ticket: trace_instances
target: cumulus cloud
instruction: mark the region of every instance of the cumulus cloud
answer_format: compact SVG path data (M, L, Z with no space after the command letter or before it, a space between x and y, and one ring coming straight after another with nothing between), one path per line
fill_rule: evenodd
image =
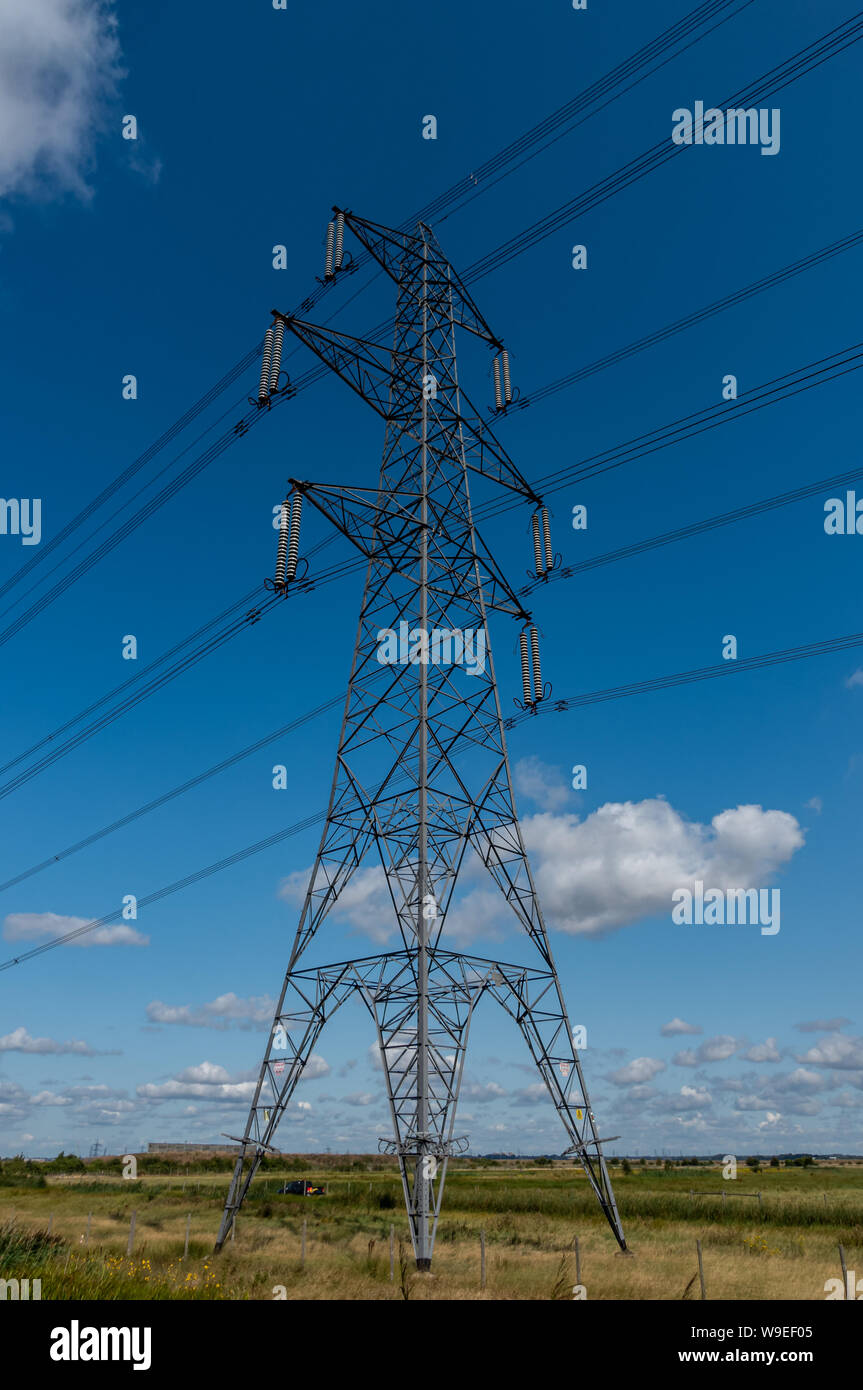
M703 1041L695 1051L690 1049L676 1054L672 1060L675 1065L684 1066L695 1066L700 1064L721 1061L725 1060L734 1054L739 1045L737 1039L728 1035L719 1035Z
M807 1021L794 1024L795 1029L804 1033L826 1032L828 1033L840 1031L842 1027L848 1024L850 1020L843 1017L837 1017L832 1019Z
M24 1053L47 1055L75 1054L92 1056L101 1055L84 1041L72 1040L61 1043L49 1038L32 1037L24 1027L20 1027L0 1038L0 1052L13 1051Z
M863 668L857 668L845 681L846 688L853 688L863 686Z
M155 1101L178 1099L223 1102L245 1101L253 1097L257 1083L256 1079L233 1078L221 1064L205 1061L184 1069L166 1082L142 1084L137 1087L137 1094L141 1099ZM299 1081L313 1080L329 1074L331 1068L322 1056L311 1054Z
M669 1037L679 1035L696 1035L702 1033L703 1029L699 1026L688 1023L678 1017L676 1017L662 1026L660 1030L661 1037Z
M89 177L97 135L105 123L109 102L122 75L113 3L103 0L4 0L0 8L0 198L11 194L43 197L69 193L84 199L90 195Z
M548 1090L544 1082L536 1082L515 1092L514 1103L519 1106L533 1106L550 1099Z
M332 919L344 921L379 944L384 944L398 931L383 869L379 864L357 869L342 890L330 913ZM311 872L310 868L292 873L281 881L278 892L281 898L298 906L305 900Z
M635 803L607 803L582 821L575 815L554 816L546 812L524 820L524 840L535 861L538 888L547 917L554 926L568 933L599 935L650 915L671 914L672 893L699 880L716 889L760 887L804 844L804 835L796 819L788 813L747 804L715 815L709 827L687 821L661 797Z
M256 1088L256 1080L232 1080L224 1066L205 1061L197 1065L186 1068L175 1077L165 1082L141 1084L137 1088L137 1095L143 1099L156 1101L176 1099L214 1101L218 1102L248 1100L253 1096Z
M30 1102L33 1106L61 1107L73 1104L71 1097L56 1094L46 1089L35 1094L29 1098Z
M546 811L554 811L560 809L569 799L570 788L562 778L557 768L548 765L535 756L531 756L517 760L513 772L516 792L521 796L532 801Z
M831 1036L824 1038L796 1060L805 1063L842 1070L863 1070L863 1038L854 1038L836 1033Z
M9 914L5 919L3 935L6 941L35 941L45 938L52 939L63 936L86 927L91 920L49 912ZM106 925L87 931L65 944L71 946L83 947L112 946L149 946L149 937L126 924L113 926Z
M712 1096L706 1088L683 1085L678 1092L659 1093L652 1097L649 1103L651 1111L658 1114L678 1115L686 1112L699 1111L712 1105Z
M755 1063L776 1062L780 1061L781 1057L776 1038L768 1038L764 1043L752 1045L742 1055L745 1060Z
M599 935L655 914L670 916L674 889L693 886L698 878L716 889L760 887L805 843L802 829L791 814L751 804L720 812L708 826L687 821L661 797L637 803L607 803L582 821L576 814L540 813L522 820L523 837L534 866L539 893L549 925L567 933ZM515 920L475 854L466 857L460 881L462 892L451 904L445 926L446 935L466 940L499 935L505 924L513 926ZM396 929L382 866L373 866L355 871L332 912L378 942L386 942ZM280 896L299 903L305 895L309 876L306 870L281 881ZM508 845L509 833L505 826L495 833Z
M463 1085L461 1095L465 1098L477 1103L487 1103L507 1096L507 1091L496 1082L492 1081L484 1084L472 1083Z
M625 1086L650 1082L656 1076L665 1070L665 1063L659 1060L648 1057L641 1057L634 1060L611 1074L608 1079L614 1084L620 1086Z
M759 1130L763 1130L774 1127L781 1121L782 1117L781 1113L777 1112L768 1111L764 1120L760 1122L757 1127Z
M375 1098L371 1093L363 1092L361 1093L352 1093L341 1098L343 1103L356 1107L365 1107L373 1103Z
M235 1024L242 1029L269 1027L275 1013L276 1001L269 996L242 998L233 993L227 993L199 1006L170 1006L157 999L148 1004L146 1012L148 1020L154 1023L225 1030Z

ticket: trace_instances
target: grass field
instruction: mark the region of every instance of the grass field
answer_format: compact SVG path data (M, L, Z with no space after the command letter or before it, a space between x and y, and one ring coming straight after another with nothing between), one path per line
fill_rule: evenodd
M574 1237L578 1236L582 1283L588 1300L699 1300L696 1239L702 1240L707 1299L825 1299L824 1282L840 1275L838 1243L844 1245L848 1266L863 1275L863 1164L740 1171L736 1181L723 1181L719 1166L611 1173L632 1257L621 1256L580 1171L564 1165L453 1169L448 1175L431 1276L415 1274L399 1184L395 1172L308 1168L303 1176L329 1188L320 1198L277 1196L276 1188L299 1171L294 1163L286 1174L272 1170L257 1180L237 1222L236 1236L218 1257L211 1253L229 1178L223 1172L145 1176L134 1182L114 1176L50 1176L43 1187L5 1178L0 1189L0 1278L41 1279L41 1299L487 1299L572 1300L576 1276ZM486 1287L480 1287L480 1232L486 1237ZM132 1211L136 1214L134 1251L126 1254ZM390 1226L394 1229L394 1278L390 1277ZM188 1259L183 1256L188 1215L191 1219ZM303 1221L306 1225L306 1263L301 1258Z

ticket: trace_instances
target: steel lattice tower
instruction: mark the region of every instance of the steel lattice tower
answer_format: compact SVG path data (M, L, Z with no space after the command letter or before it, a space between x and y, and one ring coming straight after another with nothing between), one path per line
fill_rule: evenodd
M531 620L473 525L468 479L476 471L539 508L537 497L458 384L455 328L476 334L495 351L499 406L511 401L508 358L427 226L399 233L337 210L328 238L326 279L344 269L343 236L347 225L399 287L392 349L277 313L265 344L259 403L292 389L280 386L281 337L290 330L386 420L385 446L377 490L290 480L292 494L284 506L275 589L287 591L295 580L302 502L324 514L367 558L367 572L328 812L215 1247L220 1250L325 1024L346 999L359 994L374 1022L395 1137L380 1146L398 1157L418 1270L429 1269L449 1156L468 1147L453 1131L472 1013L486 993L498 1001L520 1028L570 1141L622 1250L627 1248L518 822L487 624L488 611L504 612L525 625ZM531 941L531 965L461 955L441 947L441 936L466 855L485 866ZM401 950L309 969L300 960L359 866L377 865L401 939ZM527 636L521 637L526 701L532 705L543 696L536 652L531 686Z

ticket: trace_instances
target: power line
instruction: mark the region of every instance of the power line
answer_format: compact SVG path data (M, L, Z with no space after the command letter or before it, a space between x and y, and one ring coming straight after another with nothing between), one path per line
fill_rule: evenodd
M343 692L268 734L209 768L118 819L1 884L1 893L113 833L126 827L142 817L259 751L279 738L298 729L316 717L341 705L345 698Z
M764 669L777 665L863 646L863 633L855 633L751 657L727 661L717 665L650 679L579 695L550 700L547 705L539 704L505 720L505 727L511 728L545 708L553 708L555 712L562 712L637 695L717 678L742 671Z
M747 300L843 253L860 245L863 240L863 230L857 230L707 305L631 343L539 388L519 403L521 408L533 405L612 366L664 341L681 332Z
M755 2L747 0L736 10L729 12L737 0L708 0L611 71L490 158L473 173L456 182L401 225L406 229L417 220L425 220L438 214L455 203L469 192L468 201L488 190L477 187L475 181L492 175L533 147L537 154L551 142L545 138L640 71L639 82ZM48 540L0 587L0 599L21 582L112 497L244 373L261 354L262 342L257 342L229 371L55 535ZM333 282L319 282L293 311L298 315L309 311L331 288ZM368 287L363 286L337 309L334 317ZM369 253L363 251L354 264L358 268L371 260ZM697 31L722 12L725 16L701 34ZM673 50L684 38L690 40L674 54ZM616 95L630 90L635 81ZM604 108L606 100L591 115ZM564 134L572 133L573 125Z
M863 464L847 472L829 477L722 514L616 549L552 571L524 586L519 592L520 597L540 589L545 582L571 578L599 567L635 556L714 529L805 499L818 493L842 487L863 477Z
M55 535L38 548L0 588L1 598L25 578L34 567L41 563L67 538L165 447L242 375L261 353L260 342L230 368L227 373L137 458L125 469Z
M473 284L554 233L574 217L582 215L655 170L691 147L672 143L667 137L623 167L551 212L473 263L462 277L466 284ZM800 50L782 64L770 70L749 87L718 104L722 109L753 106L775 94L844 51L863 38L862 10L852 19Z
M550 701L550 706L559 712L685 684L704 681L742 671L760 669L863 646L863 631L723 664ZM326 815L326 810L321 810L258 841L137 900L138 908L146 907L237 864L320 822ZM0 970L8 969L111 923L120 911L115 907L111 912L0 964ZM544 707L540 705L503 721L508 729L520 724Z
M467 285L481 278L553 233L573 215L592 208L687 148L663 141L619 171L516 236L471 266L463 278ZM4 644L117 545L228 447L234 436L224 436L109 538L50 591L23 613L0 633L0 645ZM751 104L779 91L857 42L863 35L863 20L857 16L806 47L758 80L754 86L727 99L725 105ZM326 376L328 369L322 365L304 374L294 386L292 395ZM259 413L254 411L245 419L243 433ZM377 336L391 325L391 321L377 327L371 336Z
M584 481L761 409L773 405L863 367L863 342L752 389L736 401L710 406L681 419L662 426L537 481L536 488L546 494L559 490L575 481ZM249 625L246 618L230 620L226 627L116 707L0 788L0 798L18 789L38 773L169 682ZM366 560L347 560L302 583L302 592L309 592L364 568ZM513 509L521 503L509 499L482 504L474 514L480 522ZM272 596L253 612L254 620L270 611L278 600ZM85 716L80 714L35 746L39 748ZM144 676L167 658L160 658L139 675ZM661 537L644 544L645 549L665 542ZM89 708L85 714L107 702L108 695ZM709 524L693 523L694 530L711 529ZM117 689L121 692L141 677L135 677ZM1 773L30 754L20 754ZM236 604L226 612L233 614L240 605Z

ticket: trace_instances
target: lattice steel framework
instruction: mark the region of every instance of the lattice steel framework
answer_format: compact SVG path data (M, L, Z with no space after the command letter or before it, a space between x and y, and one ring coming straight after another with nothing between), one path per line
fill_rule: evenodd
M417 1268L429 1269L449 1157L468 1145L453 1132L472 1011L486 992L518 1023L567 1135L622 1250L624 1236L517 818L487 624L489 610L530 623L524 608L472 523L469 474L479 473L538 507L541 502L457 382L455 329L461 327L503 351L427 225L406 235L336 210L336 234L330 238L326 275L338 274L341 240L346 225L399 287L392 349L274 312L275 333L292 332L387 421L383 458L377 490L292 480L291 527L299 526L299 498L327 517L367 558L367 574L328 812L215 1247L220 1250L327 1020L349 998L358 994L374 1020L395 1137L380 1146L398 1156ZM457 954L442 947L441 936L466 856L484 865L523 927L536 954L528 966ZM376 867L403 949L323 967L301 968L300 959L361 864ZM277 574L276 587L288 591L296 566L289 563L287 579ZM266 368L268 390L279 380L278 362ZM288 549L286 530L280 545L280 565Z

